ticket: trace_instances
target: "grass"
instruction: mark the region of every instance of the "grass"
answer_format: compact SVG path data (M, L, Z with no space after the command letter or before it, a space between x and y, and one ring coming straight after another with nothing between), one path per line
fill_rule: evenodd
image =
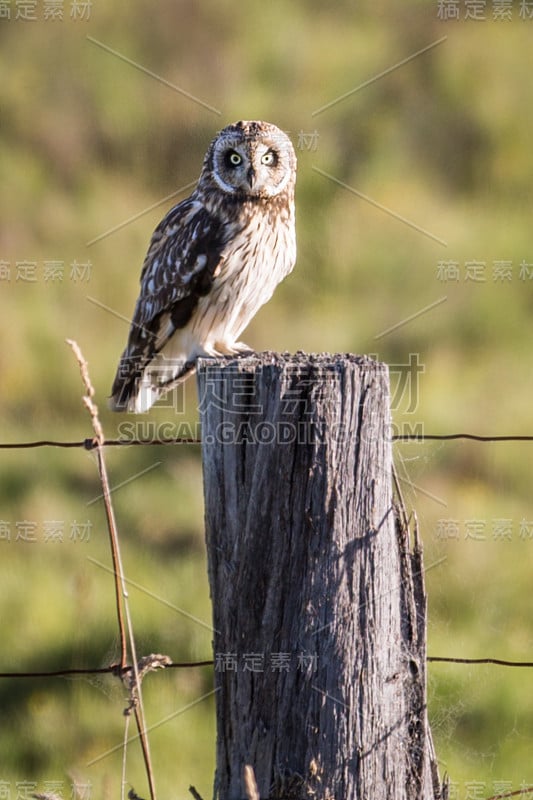
M197 176L203 153L215 130L234 118L259 116L279 123L298 142L298 131L319 133L316 151L298 150L298 266L245 334L256 349L372 352L401 371L415 352L423 367L413 413L405 397L393 411L396 424L421 424L426 432L531 433L531 280L519 278L520 263L533 263L530 236L532 89L527 80L529 23L440 24L433 3L409 3L395 12L384 3L335 6L273 3L264 17L256 1L240 9L213 2L179 8L164 0L155 13L141 0L124 10L95 7L90 23L12 22L3 25L0 58L4 76L0 168L0 260L10 266L12 279L3 281L0 441L48 438L80 440L92 434L82 405L78 371L64 340L75 337L89 362L106 435L113 438L132 423L140 434L198 421L194 385L188 386L177 413L166 407L139 419L113 416L104 406L137 293L139 272L150 234L170 203L137 215ZM419 517L427 565L446 559L427 573L430 653L531 659L530 535L520 535L521 521L532 522L529 445L456 442L394 445L415 488L404 488ZM0 602L3 624L2 671L108 664L117 651L112 585L106 572L89 559L109 564L106 533L94 457L85 451L2 451L0 470L1 519L12 538L0 540ZM210 632L187 615L210 621L204 550L201 468L197 446L110 450L108 462L123 547L127 575L146 590L131 587L132 610L141 652L166 652L175 660L206 658L210 650ZM116 794L121 766L115 754L89 767L87 763L122 741L124 692L114 679L1 681L0 781L36 781L41 792L46 781L90 782L95 796ZM435 664L429 667L430 715L441 765L465 797L476 781L489 797L496 783L530 781L528 751L533 740L527 670ZM212 690L211 672L206 669L150 675L146 681L147 713L152 724L176 714L151 734L159 793L184 797L191 782L207 797L213 774L214 714L212 697L191 705ZM221 117L209 113L86 40L87 33L225 111ZM316 117L311 112L445 34L447 42ZM447 242L445 247L312 170L314 165ZM143 794L142 760L131 746L127 779ZM64 262L63 281L44 281L45 261ZM485 262L485 282L466 281L467 261ZM35 262L37 281L16 280L17 261ZM440 261L457 262L459 281L438 280ZM63 522L64 542L45 542L45 523ZM88 283L70 279L71 263L92 263ZM17 541L18 522L35 522L36 542ZM90 522L90 541L70 540L73 522ZM494 262L511 261L511 280L493 280ZM494 537L495 520L511 519L511 539ZM459 539L442 537L445 520L457 522ZM445 295L446 301L407 324L399 324ZM484 524L484 540L467 539L473 521ZM278 39L269 33L282 14L284 25ZM88 246L89 242L132 218L136 219ZM88 300L87 295L115 310L112 315Z

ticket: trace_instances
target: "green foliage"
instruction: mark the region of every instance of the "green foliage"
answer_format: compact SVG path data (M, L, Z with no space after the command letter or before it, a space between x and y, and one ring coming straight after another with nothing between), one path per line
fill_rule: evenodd
M106 434L180 432L197 422L195 386L188 386L177 410L163 407L140 419L112 416L104 407L137 292L139 272L150 234L172 200L155 204L197 177L205 148L217 129L237 118L265 118L289 131L299 151L297 197L299 257L296 270L250 327L245 340L258 349L373 352L390 364L394 383L415 353L423 366L413 412L407 394L397 399L393 415L397 431L422 424L425 432L531 433L531 278L520 278L520 263L533 263L530 229L532 95L530 41L533 21L519 19L516 5L512 22L482 22L440 22L436 2L316 3L147 2L94 4L89 21L62 21L44 20L44 4L38 4L36 22L2 19L0 58L3 78L0 162L0 260L12 273L2 282L1 441L90 437L76 365L63 340L74 337L88 359ZM533 537L528 445L396 444L406 497L417 512L426 549L431 654L532 659L530 566ZM83 451L2 451L0 519L11 529L11 541L1 541L0 597L3 625L2 671L107 665L118 653L111 577L93 562L109 564L107 536L93 456ZM110 452L108 458L127 574L140 587L131 585L132 610L140 652L166 652L177 661L210 656L209 607L203 539L201 476L198 448L135 448ZM116 794L121 769L119 752L87 765L123 740L125 694L111 676L99 680L1 681L0 781L36 781L41 792L45 781L92 782L95 797ZM508 781L517 790L526 778L533 733L528 671L436 665L429 666L430 710L439 758L465 798L469 781L483 783L489 796L495 781ZM205 668L148 676L145 686L149 725L174 715L151 734L160 795L184 796L191 782L207 797L213 768L214 712L211 690L211 671ZM143 794L142 760L132 744L128 780ZM45 542L46 522L63 521L64 542ZM71 540L73 522L90 522L90 541ZM35 542L17 541L21 521L36 523ZM35 264L35 282L17 279L17 261ZM465 279L472 260L486 264L483 283ZM445 36L446 40L374 81L374 77ZM512 265L511 279L494 280L493 269L504 260ZM44 279L51 261L63 264L63 280ZM457 265L459 280L439 280L439 268ZM72 263L90 264L88 280L71 276ZM498 534L497 520L511 519L510 537ZM218 115L187 95L221 111Z

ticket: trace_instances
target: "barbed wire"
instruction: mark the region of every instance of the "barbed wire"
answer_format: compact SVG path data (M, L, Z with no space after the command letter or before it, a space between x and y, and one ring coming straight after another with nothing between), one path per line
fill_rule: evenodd
M117 447L136 446L168 446L184 444L201 444L201 439L194 437L167 437L147 439L116 438L112 439L105 439L103 443L95 437L76 441L40 440L25 442L0 443L0 449L29 449L47 447L70 448L82 448L89 451L105 446ZM478 442L508 442L512 441L533 442L533 435L484 435L463 432L447 434L408 434L391 436L391 441L412 441L417 442L432 441L472 440ZM116 664L107 667L97 668L63 669L52 671L26 672L0 672L0 679L63 677L96 674L122 674L133 668ZM428 656L426 660L431 663L478 664L489 664L508 667L533 668L533 661L514 661L492 657L476 658L466 658L439 656ZM169 662L166 668L192 668L214 665L213 659L193 662Z
M529 442L533 441L533 435L482 435L467 433L454 433L450 434L403 434L395 435L391 437L391 441L439 441L464 440L470 440L480 442L505 442L518 441Z
M52 440L40 440L25 442L0 442L0 449L30 449L47 447L68 448L82 448L89 451L96 449L100 446L109 447L150 446L165 446L195 444L202 444L202 439L195 437L163 437L154 439L126 438L107 439L101 446L94 437L81 440L68 441ZM391 436L391 441L398 442L449 441L456 440L469 440L479 442L533 442L533 435L482 435L470 433L452 433L450 434L399 434Z
M533 786L527 786L517 790L512 790L504 792L499 792L499 793L488 798L485 800L504 800L504 798L516 797L521 796L529 795L533 793Z
M533 662L529 661L514 661L490 657L480 658L445 657L437 656L427 656L427 662L443 662L459 664L468 664L472 665L487 664L509 667L533 668Z
M4 672L0 673L0 679L5 678L9 679L26 678L41 678L64 677L89 675L98 674L110 674L121 676L132 671L133 667L129 664L124 667L117 663L106 667L88 668L68 668L49 671L23 672ZM163 665L168 669L174 668L179 669L204 667L213 665L215 661L211 660L184 662L170 662Z
M78 441L69 441L41 440L26 442L0 443L0 449L27 449L47 447L70 448L82 448L89 451L96 449L100 446L94 438L88 438ZM141 446L164 445L191 444L201 444L201 439L193 437L172 437L168 438L148 439L106 439L102 446Z
M21 672L0 672L0 679L71 677L98 674L110 674L122 677L134 669L130 664L123 667L117 663L106 667L88 668L67 668L49 671ZM426 661L430 663L448 663L468 665L476 665L485 664L518 668L533 668L533 661L516 661L491 657L471 658L444 656L427 656ZM165 669L177 669L200 668L214 665L215 661L211 659L197 661L177 662L170 661L164 664Z

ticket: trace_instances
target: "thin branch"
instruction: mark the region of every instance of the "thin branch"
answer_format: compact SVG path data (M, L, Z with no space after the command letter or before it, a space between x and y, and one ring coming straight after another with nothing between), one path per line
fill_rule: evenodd
M120 793L121 800L125 800L125 795L127 759L127 752L128 738L130 719L129 715L125 715L124 737L123 741L122 756L122 765L121 788L121 795Z
M136 720L146 770L149 777L151 776L152 772L147 734L144 715L144 711L142 706L141 685L143 679L148 672L164 668L171 663L168 656L160 654L154 654L144 657L135 664L132 673L129 677L129 682L126 677L124 682L129 683L130 706L125 710L125 716L129 716L132 710ZM128 607L126 605L126 611L128 618L128 624L130 624L129 613ZM130 643L133 653L135 652L132 638ZM150 782L152 792L153 784L152 786L153 778Z
M90 379L87 363L77 343L73 340L66 340L77 359L86 393L82 400L89 412L95 436L95 447L105 509L115 575L114 581L121 652L121 678L127 665L127 645L128 639L132 659L135 693L131 688L130 697L133 705L149 787L151 800L156 800L155 782L151 762L149 744L146 734L146 727L141 688L133 629L128 601L128 595L120 551L118 531L110 495L110 486L103 451L105 439L99 418L97 406L93 399L95 392ZM128 635L127 640L124 620L126 620Z
M137 727L141 744L141 748L146 771L148 779L151 800L156 800L155 784L151 761L148 737L147 736L145 719L144 714L144 710L142 706L142 701L139 701L139 705L134 708L134 713Z
M195 800L203 800L203 799L194 786L191 785L188 790Z
M105 462L102 449L105 439L98 415L98 409L93 399L95 392L88 371L88 365L77 343L73 340L66 340L73 351L79 366L83 383L86 389L86 394L83 398L84 405L88 409L95 434L94 447L97 453L97 461L102 487L105 510L107 520L115 578L116 609L119 631L121 656L120 664L123 670L127 664L127 643L119 578L122 574L116 522L114 516L114 511L110 499L110 489Z

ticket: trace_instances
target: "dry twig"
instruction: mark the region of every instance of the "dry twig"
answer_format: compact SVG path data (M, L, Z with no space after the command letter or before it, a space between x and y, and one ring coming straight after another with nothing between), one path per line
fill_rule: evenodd
M130 685L130 703L134 713L140 740L150 792L151 800L156 800L155 785L148 740L146 734L146 727L141 690L141 684L132 625L128 602L128 595L120 551L118 530L110 495L110 487L104 455L105 438L98 414L98 408L94 400L95 391L91 382L87 363L77 342L69 339L67 342L73 351L79 366L82 379L86 392L83 401L90 414L92 426L95 434L94 441L105 509L112 555L117 613L121 649L120 676L123 680L128 671L128 640L132 659L135 693ZM126 637L126 623L128 632Z

